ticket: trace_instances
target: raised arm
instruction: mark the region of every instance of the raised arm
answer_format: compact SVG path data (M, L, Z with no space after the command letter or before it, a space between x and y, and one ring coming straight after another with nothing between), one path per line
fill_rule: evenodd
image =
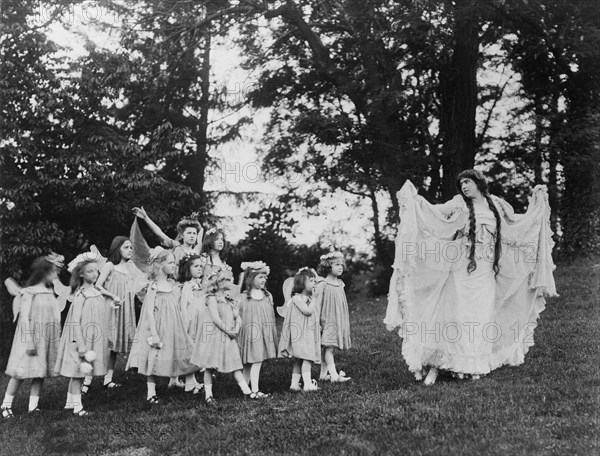
M167 236L158 225L152 221L148 215L143 207L139 208L134 206L133 211L135 216L145 221L151 230L160 238L162 243L165 247L172 248L180 244L176 241Z

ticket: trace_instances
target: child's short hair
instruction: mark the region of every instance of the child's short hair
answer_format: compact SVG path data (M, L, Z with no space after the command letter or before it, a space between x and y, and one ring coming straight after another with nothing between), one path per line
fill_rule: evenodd
M191 254L183 257L180 261L178 267L178 280L183 283L188 281L192 279L191 272L191 267L195 260L201 259L200 255L195 254Z
M332 252L327 254L320 257L320 262L318 267L318 271L319 275L326 277L331 271L331 266L334 261L341 260L345 269L345 263L344 258L342 253L338 251L335 252Z
M293 287L291 292L292 296L296 294L300 294L304 291L305 287L306 281L311 278L316 278L315 273L310 269L305 267L300 269L296 274L294 278Z
M228 278L232 279L233 275L230 268L221 268L214 272L208 277L207 284L207 293L212 294L216 293L219 287L219 284L223 279Z
M120 250L122 246L125 242L129 241L129 238L125 236L116 236L113 240L109 249L107 261L108 261L116 265L120 263L122 259L122 256Z

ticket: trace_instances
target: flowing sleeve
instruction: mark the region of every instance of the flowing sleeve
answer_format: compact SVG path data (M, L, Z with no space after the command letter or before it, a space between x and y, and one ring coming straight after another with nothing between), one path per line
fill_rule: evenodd
M535 290L536 294L550 297L557 296L553 272L556 267L552 258L552 252L554 244L550 222L550 210L546 185L538 185L533 190L527 211L523 214L515 214L510 204L498 197L493 197L502 214L501 236L503 249L500 262L500 268L504 276L516 277L527 276L529 288Z
M534 345L534 331L538 323L539 316L546 306L546 298L557 296L553 273L555 266L552 257L552 251L554 244L550 222L550 211L546 186L536 186L533 191L527 211L523 214L515 214L509 204L497 197L493 198L496 204L502 208L501 234L502 246L499 264L499 272L496 278L496 291L494 315L494 324L501 329L493 343L493 365L497 366L505 364L518 365L522 363L530 347Z
M392 266L393 271L389 286L388 303L384 324L388 330L399 329L402 337L402 325L406 318L407 303L414 301L413 290L409 285L408 278L416 273L420 278L419 286L423 288L433 288L442 284L446 279L451 263L446 261L440 261L439 257L453 242L456 232L464 227L466 220L466 206L459 195L442 205L432 205L419 195L414 185L408 179L398 193L399 211L400 222L395 242L395 254Z
M148 260L150 256L150 248L140 229L137 218L136 216L130 230L130 241L132 242L133 254L131 259L137 268L145 273L149 272Z

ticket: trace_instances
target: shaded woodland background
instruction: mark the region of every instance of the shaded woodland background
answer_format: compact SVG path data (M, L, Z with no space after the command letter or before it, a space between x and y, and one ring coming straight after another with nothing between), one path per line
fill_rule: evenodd
M438 0L195 1L191 0L147 1L51 2L26 0L2 2L0 33L0 155L1 276L24 280L31 259L53 248L69 259L93 243L105 251L114 236L129 232L132 206L143 206L171 236L180 217L197 210L206 228L219 222L211 212L220 194L205 190L206 177L217 165L220 147L240 137L253 116L239 115L234 122L215 121L219 113L249 108L270 110L261 159L265 169L284 177L292 172L329 193L342 189L371 203L373 226L373 257L359 255L346 245L350 276L368 274L368 289L376 295L387 291L398 210L397 192L408 177L432 203L447 200L455 194L455 176L463 169L476 166L487 174L492 192L507 199L520 212L526 207L529 191L536 183L548 185L558 257L594 256L599 252L600 74L600 13L596 1ZM318 198L290 184L280 196L249 215L251 230L231 249L229 261L236 268L242 260L262 259L271 265L273 290L298 266L315 263L325 247L296 245L290 235L297 221L290 216L291 210L318 211ZM59 22L69 30L73 8L101 7L106 14L93 23L94 29L117 35L118 49L105 49L84 36L87 55L75 57L66 53L49 37L48 28ZM211 82L211 67L217 40L242 51L240 65L257 75L256 82L242 97L227 97L227 89ZM259 194L235 194L240 205L261 199ZM483 80L482 74L494 71L508 77ZM3 316L9 321L10 305L2 305ZM382 194L391 203L382 206Z

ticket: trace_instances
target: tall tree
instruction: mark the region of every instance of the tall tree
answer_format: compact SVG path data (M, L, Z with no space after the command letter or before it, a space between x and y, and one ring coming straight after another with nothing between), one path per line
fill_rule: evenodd
M600 69L600 19L596 3L585 1L573 1L573 18L575 26L572 37L572 48L576 56L575 68L567 83L566 97L567 101L566 126L563 145L564 154L562 159L565 183L561 215L564 230L563 249L567 254L574 256L582 255L589 256L600 254L600 156Z

